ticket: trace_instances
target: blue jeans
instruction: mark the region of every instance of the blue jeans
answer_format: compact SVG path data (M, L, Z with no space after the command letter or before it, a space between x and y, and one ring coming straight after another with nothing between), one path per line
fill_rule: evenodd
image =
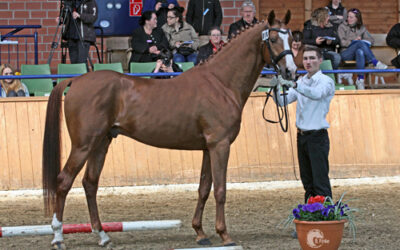
M330 60L332 64L332 68L335 70L336 68L337 70L339 66L341 61L341 55L333 51L323 51L323 59L326 60Z
M187 56L183 56L182 54L176 53L173 56L173 58L174 62L178 63L179 62L193 62L195 65L197 58L197 53L193 53Z
M356 60L356 68L359 69L364 69L365 67L366 62L368 63L372 62L373 59L376 59L368 45L364 42L360 41L354 41L352 45L342 52L341 53L342 60Z

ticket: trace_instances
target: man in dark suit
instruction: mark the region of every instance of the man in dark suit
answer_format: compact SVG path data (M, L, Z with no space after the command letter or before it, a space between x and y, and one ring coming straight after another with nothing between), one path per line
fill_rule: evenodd
M257 19L255 18L256 10L255 6L252 1L244 1L241 7L241 14L242 18L238 21L230 25L228 35L228 39L230 39L231 38L233 34L237 34L238 31L247 26L257 23Z

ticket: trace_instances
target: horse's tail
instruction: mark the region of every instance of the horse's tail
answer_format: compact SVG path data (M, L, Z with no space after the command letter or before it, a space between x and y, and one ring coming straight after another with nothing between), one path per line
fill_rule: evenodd
M43 190L45 214L49 215L53 213L56 196L57 181L57 177L60 172L61 166L61 106L63 93L67 85L71 83L71 79L68 79L56 85L56 86L51 93L49 98L47 107L43 146L42 169L42 176Z

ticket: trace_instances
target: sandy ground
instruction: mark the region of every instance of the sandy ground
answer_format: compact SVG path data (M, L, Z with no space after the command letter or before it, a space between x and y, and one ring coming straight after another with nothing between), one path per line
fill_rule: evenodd
M172 189L156 189L144 191L137 190L133 192L114 192L100 191L98 199L100 214L103 222L121 221L178 219L182 221L182 227L177 229L157 231L143 231L116 233L108 233L113 241L114 249L165 249L198 247L195 241L195 234L191 227L191 221L197 199L197 193L192 186L188 188ZM303 191L298 183L290 188L275 187L267 188L272 185L268 183L245 190L230 186L227 194L226 217L229 232L232 238L245 249L300 249L297 240L290 237L291 229L284 230L276 226L285 219L294 206L302 201ZM351 185L351 181L347 184L333 183L334 200L345 191L350 206L360 208L356 221L358 229L356 241L354 243L351 236L346 228L340 249L400 249L400 192L400 182L366 182L371 184ZM0 192L0 226L40 225L50 224L51 219L43 216L43 203L40 195L5 195L5 192ZM89 217L85 199L80 192L72 192L67 200L64 219L64 223L89 223ZM0 238L0 249L49 249L52 236L29 236L21 237ZM65 236L65 243L68 249L105 249L97 246L98 237L93 234L70 234ZM203 225L214 246L221 246L221 240L214 230L215 214L215 203L211 194L205 210Z

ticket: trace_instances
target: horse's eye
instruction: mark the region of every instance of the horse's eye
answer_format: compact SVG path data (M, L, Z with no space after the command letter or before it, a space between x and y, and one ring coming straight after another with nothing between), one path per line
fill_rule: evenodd
M270 40L273 44L274 43L277 41L277 38L272 38L271 36Z

